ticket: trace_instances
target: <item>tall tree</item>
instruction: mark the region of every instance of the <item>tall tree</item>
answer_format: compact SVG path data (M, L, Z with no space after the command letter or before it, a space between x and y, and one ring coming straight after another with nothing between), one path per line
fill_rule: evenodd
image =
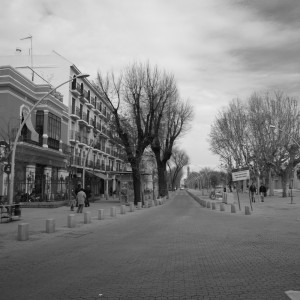
M173 88L173 76L160 71L157 66L151 67L149 63L144 64L140 63L133 63L124 69L117 78L113 72L103 77L99 71L97 78L97 85L105 100L110 104L115 124L115 128L124 146L128 160L132 169L134 192L134 203L137 204L141 199L141 180L140 165L143 153L146 147L151 144L155 136L155 131L160 125L165 105L167 96Z
M185 151L174 147L172 151L172 155L170 161L168 161L169 170L168 175L170 179L170 183L172 190L179 186L181 178L182 178L183 174L182 169L183 171L183 167L189 164L189 158Z
M174 146L176 139L185 133L188 129L193 116L192 110L192 106L188 102L180 100L178 94L176 90L174 90L174 93L169 95L169 99L166 99L167 103L165 107L164 117L163 119L162 126L155 128L156 135L151 144L151 148L155 155L158 171L159 189L159 193L161 197L166 196L168 192L167 183L167 169L166 169L168 160L171 158L173 146Z

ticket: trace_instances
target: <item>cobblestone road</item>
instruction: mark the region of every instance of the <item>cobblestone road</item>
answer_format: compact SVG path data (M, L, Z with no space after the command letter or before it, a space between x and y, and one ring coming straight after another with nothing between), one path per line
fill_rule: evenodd
M184 191L180 191L175 198L160 206L118 216L117 220L106 222L99 221L70 231L61 232L50 239L31 240L25 248L19 247L1 255L0 268L0 299L156 299L273 299L289 299L284 292L290 290L300 290L300 250L299 231L300 223L294 210L278 217L250 216L239 214L225 214L203 208Z

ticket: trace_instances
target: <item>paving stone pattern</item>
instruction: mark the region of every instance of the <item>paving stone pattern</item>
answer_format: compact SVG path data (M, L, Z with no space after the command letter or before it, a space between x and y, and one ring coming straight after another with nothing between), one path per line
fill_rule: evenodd
M92 224L83 225L74 229L65 229L47 238L38 238L25 242L17 242L20 247L5 252L0 261L1 299L170 299L254 299L264 300L288 299L284 292L288 290L300 290L300 262L299 239L299 205L287 209L284 214L256 215L247 216L240 214L232 214L215 211L202 207L184 191L178 191L174 199L168 200L166 204L121 215L112 220L93 220Z

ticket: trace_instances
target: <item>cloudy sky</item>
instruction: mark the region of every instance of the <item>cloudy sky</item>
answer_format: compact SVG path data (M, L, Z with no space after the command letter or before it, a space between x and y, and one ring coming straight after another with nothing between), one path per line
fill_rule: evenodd
M300 0L294 0L69 0L2 0L0 14L0 34L1 40L0 55L14 54L16 47L20 47L27 52L29 48L28 40L20 41L20 38L32 35L34 54L48 54L54 50L69 59L82 71L95 76L97 71L118 71L133 61L149 61L163 69L174 73L183 99L188 99L194 108L195 117L190 132L178 142L178 146L187 151L194 169L207 166L214 167L219 166L219 160L209 152L209 145L207 141L210 126L219 110L235 98L247 99L253 91L259 91L279 89L292 96L298 96L300 88Z

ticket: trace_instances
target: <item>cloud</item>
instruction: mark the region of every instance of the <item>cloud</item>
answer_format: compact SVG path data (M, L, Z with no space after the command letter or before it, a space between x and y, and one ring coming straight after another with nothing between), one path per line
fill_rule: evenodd
M207 136L216 113L233 98L248 98L253 91L269 89L282 89L288 94L296 95L299 91L299 55L300 51L299 28L300 3L296 0L188 0L65 0L2 0L2 8L0 12L1 55L13 54L17 45L23 48L25 53L29 47L28 41L19 40L31 33L33 38L34 53L45 54L50 53L53 49L70 60L81 70L95 76L98 70L105 72L112 70L118 72L129 63L138 60L144 61L148 60L162 68L174 73L183 99L189 99L194 107L195 117L192 130L181 140L195 164L214 163L216 159L208 150Z

